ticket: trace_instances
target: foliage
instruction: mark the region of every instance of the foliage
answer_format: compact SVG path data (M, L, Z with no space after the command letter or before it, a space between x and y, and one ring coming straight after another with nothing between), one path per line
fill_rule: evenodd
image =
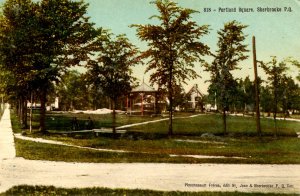
M237 68L239 62L245 60L248 56L243 53L249 51L245 48L248 46L243 44L246 37L243 33L243 31L247 26L241 24L236 21L232 21L225 24L223 29L217 32L219 36L218 45L218 50L216 51L215 58L211 65L206 64L206 70L211 73L211 86L209 91L215 91L216 96L223 113L223 124L224 134L228 133L227 132L226 123L226 113L229 109L230 102L232 101L236 94L237 88L237 82L233 77L231 72Z
M268 117L272 111L273 103L272 104L273 99L272 98L272 94L270 86L266 85L268 86L261 86L260 91L260 104L262 108L263 111L268 113Z
M82 74L81 74L77 71L73 70L67 72L63 75L62 75L61 79L56 88L57 96L62 98L59 103L60 103L60 109L65 110L84 109L88 109L89 105L89 90L87 87Z
M87 74L89 77L94 78L93 82L95 86L99 85L103 91L104 94L110 98L112 102L113 112L113 116L114 122L116 117L115 106L118 99L122 96L126 95L130 92L131 88L131 82L135 79L131 76L132 72L131 67L139 63L138 52L137 48L129 42L128 38L124 35L119 35L112 39L112 34L107 33L98 38L102 40L102 44L98 51L96 62L95 60L91 60L88 65L89 71ZM115 126L113 122L113 130L115 133Z
M1 99L5 102L9 99L8 94L11 84L13 84L14 77L13 77L12 73L5 70L1 64L0 65L0 95Z
M294 80L290 77L283 77L282 84L282 95L280 99L282 110L282 112L286 115L284 116L289 116L289 111L294 112L292 111L299 110L300 108L300 89L298 84L296 84Z
M250 105L248 106L252 105L254 109L255 103L255 85L253 80L252 82L249 78L249 76L248 76L244 79L243 83L244 91L243 103L244 101L245 105ZM246 108L245 109L246 111Z
M87 84L87 92L85 92L89 94L89 100L88 98L89 104L91 109L108 108L110 103L109 99L104 93L102 87L101 82L95 72L93 72L93 67L92 69L87 71L87 72L82 75L83 81L82 81L86 86Z
M274 119L278 112L283 112L287 117L291 111L293 113L300 109L300 90L299 86L295 80L291 76L287 76L287 72L289 65L298 65L298 62L289 58L285 59L279 63L276 57L273 57L272 61L267 63L261 62L262 67L268 76L268 80L266 81L267 85L262 92L262 99L266 99L265 100L263 105L269 106L264 109L268 112L273 112Z
M194 62L199 61L203 62L201 56L209 54L209 47L204 44L200 41L201 37L208 33L208 25L198 26L195 21L191 21L191 15L198 12L191 9L182 8L172 1L168 0L157 0L151 3L155 4L159 12L159 15L154 15L149 19L156 19L161 23L157 25L146 24L148 25L132 25L137 28L137 36L143 41L148 42L148 49L143 52L141 56L144 59L148 60L148 66L146 72L151 71L150 80L151 84L157 84L159 88L166 88L168 92L169 105L169 134L172 134L172 121L173 99L174 94L172 86L176 84L176 85L184 83L189 78L194 79L199 75L192 69L194 66Z
M111 34L107 34L107 39L103 42L96 61L90 60L90 69L88 74L92 77L96 78L101 86L106 95L110 97L112 100L116 100L121 96L128 93L131 89L130 82L135 79L131 76L132 72L131 67L139 63L139 59L137 57L138 51L136 47L128 41L130 40L123 35L117 35L114 41Z
M288 61L293 65L298 68L298 73L297 80L300 81L300 62L291 58L289 58Z
M184 106L188 99L187 100L186 94L182 85L179 85L173 84L174 100L173 105L174 107L178 107L179 109L183 107L184 107Z
M36 83L34 80L32 61L31 54L33 54L33 47L31 46L34 33L33 30L33 25L36 21L35 14L36 5L28 0L19 0L21 1L7 0L3 6L3 12L1 13L0 32L0 50L2 69L6 81L3 86L5 93L9 94L9 97L16 100L19 111L20 120L25 128L27 125L27 121L25 120L27 111L26 112L25 101L34 85L36 88Z
M2 60L6 70L14 73L15 80L13 92L18 92L25 95L28 90L33 90L39 93L41 105L41 113L40 126L42 131L46 130L44 122L45 116L45 108L47 91L53 81L57 80L62 72L69 66L78 65L83 61L88 59L88 51L93 50L94 40L98 32L93 26L94 24L89 22L89 18L86 15L87 5L82 1L58 0L43 0L38 2L29 0L9 0L5 2L1 19L0 35L1 43L0 51ZM26 103L26 97L21 101Z
M277 129L276 118L278 111L279 103L280 99L283 95L284 89L285 88L284 81L286 77L287 64L288 63L284 61L280 62L277 61L276 57L273 57L273 58L270 62L266 63L261 62L261 66L268 76L268 81L271 88L271 92L273 105L272 109L275 126L275 136L277 136Z

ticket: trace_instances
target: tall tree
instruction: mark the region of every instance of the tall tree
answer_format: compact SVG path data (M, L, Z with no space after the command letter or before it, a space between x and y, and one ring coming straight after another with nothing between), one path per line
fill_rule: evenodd
M41 108L40 119L40 130L45 132L45 109L47 90L53 81L57 80L61 74L67 67L80 64L80 62L88 59L88 52L93 49L94 39L99 32L93 27L93 23L90 23L86 13L88 5L82 1L60 0L43 0L38 2L29 0L8 0L4 6L3 19L5 26L1 26L1 41L4 41L3 47L1 47L1 52L7 67L14 67L21 76L28 76L28 81L35 81L34 83L38 85L36 88L40 95ZM14 58L10 58L12 54ZM10 60L14 59L14 63Z
M282 86L283 88L283 93L284 93L282 97L282 103L285 114L289 116L288 111L289 110L293 112L300 109L300 88L298 84L290 77L286 77L285 79L284 77L284 82Z
M294 59L289 58L288 60L290 63L298 68L298 73L297 80L300 81L300 62Z
M184 104L186 101L186 94L182 85L173 84L174 100L174 107L178 107L179 111L180 110L183 108Z
M277 125L276 118L277 117L278 109L279 102L284 93L283 92L282 84L284 84L284 81L286 77L287 66L287 62L285 61L278 62L276 57L273 57L271 61L267 63L265 63L261 62L261 66L267 75L269 84L272 90L273 108L273 114L275 129L275 137L279 136L278 135Z
M231 105L231 111L237 112L244 111L245 111L245 105L246 107L245 100L246 102L245 96L246 98L244 84L244 80L240 79L237 79L236 88L236 96L234 96L233 105L232 107Z
M206 25L200 26L191 20L191 15L198 12L194 10L179 7L176 3L170 0L158 0L151 2L157 6L160 15L154 15L149 19L156 19L161 23L157 25L146 24L148 25L132 25L137 28L137 36L143 41L148 42L148 49L142 53L142 58L148 60L148 65L146 72L151 71L150 80L151 84L156 84L161 88L165 88L168 90L169 108L169 126L168 131L169 135L173 134L172 124L173 106L173 98L174 94L172 88L173 84L180 84L185 83L186 80L190 78L194 79L199 75L192 69L194 66L194 62L198 61L203 62L200 57L209 53L209 47L201 42L200 39L203 35L208 34L208 26Z
M83 109L87 109L89 106L89 99L88 101L89 90L84 79L83 74L81 74L77 71L75 70L71 70L67 72L61 77L61 80L56 87L56 91L58 96L62 98L60 102L60 108L66 110Z
M268 118L269 117L272 111L273 104L272 103L273 101L272 96L271 87L267 85L268 86L261 86L260 91L260 104L262 108L262 111L267 113Z
M237 84L231 72L232 71L238 69L238 63L248 58L248 56L244 54L249 51L246 49L247 45L243 44L246 37L243 32L243 31L247 26L241 24L236 21L232 21L225 24L223 29L217 32L219 36L218 45L218 49L214 56L215 58L211 65L206 65L206 70L211 72L211 82L214 87L218 96L222 111L223 115L223 132L225 136L227 134L226 111L228 111L231 98L236 91L235 85Z
M88 5L82 1L60 0L43 0L40 4L40 8L38 17L37 38L37 50L39 55L36 56L35 61L39 71L38 79L41 81L40 89L41 111L40 128L43 132L45 129L45 106L48 84L52 81L57 79L62 71L64 71L67 67L75 65L80 65L80 62L89 60L88 54L93 47L95 39L99 32L93 27L93 23L89 22L89 18L86 14Z
M117 101L121 96L126 95L130 92L131 88L131 83L133 80L131 67L139 63L138 52L137 48L131 43L125 35L118 35L114 39L112 34L108 34L106 39L101 36L102 44L98 52L98 57L95 61L91 60L88 66L88 74L92 77L98 78L99 80L98 84L100 85L103 90L104 94L110 98L112 102L113 114L113 133L117 132L116 131L116 105Z
M92 69L91 71L88 71L87 74L85 74L83 75L85 83L88 87L89 96L90 108L95 110L99 108L103 108L108 106L109 105L109 101L107 97L104 93L101 84L101 82L96 73L92 73Z
M0 29L0 43L1 62L5 70L8 71L13 79L8 87L11 95L13 93L15 98L17 99L18 113L21 123L26 129L27 125L27 102L28 92L32 91L33 81L33 77L30 73L33 71L32 62L29 55L32 53L32 45L33 33L32 28L35 21L35 13L37 5L29 0L7 0L3 6L3 11L1 16Z

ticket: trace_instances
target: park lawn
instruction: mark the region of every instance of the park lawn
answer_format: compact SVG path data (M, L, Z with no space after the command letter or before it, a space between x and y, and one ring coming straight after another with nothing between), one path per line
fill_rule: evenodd
M222 135L223 131L222 116L218 114L213 114L209 115L200 115L196 117L192 118L188 118L174 119L173 124L173 131L175 135L181 135L200 136L204 133L212 133L216 135ZM231 116L227 116L227 132L229 136L237 137L238 136L244 137L247 136L256 136L256 127L255 118L251 117ZM283 136L297 136L296 132L300 132L300 123L298 122L282 120L277 120L278 131L278 135ZM151 133L166 133L168 129L168 121L163 121L152 124L146 124L138 126L131 127L127 130L135 131ZM267 118L261 118L261 124L262 134L265 136L273 136L275 132L273 119Z
M94 195L122 195L139 196L143 195L144 196L182 196L180 195L187 196L229 196L227 195L236 196L253 196L251 195L260 196L278 195L274 193L254 193L232 192L185 192L173 191L169 192L165 191L159 191L145 190L135 189L131 190L127 189L120 189L98 188L84 188L80 189L76 188L70 189L62 188L58 188L51 186L33 186L21 185L13 187L4 193L0 194L0 196L16 195L29 195L36 196L45 195L49 196L64 195L87 195L85 196ZM283 194L287 196L292 196L297 194ZM282 194L277 194L280 195Z
M222 135L223 132L222 127L222 116L218 114L203 114L192 118L188 118L188 115L192 115L195 113L175 113L175 118L179 118L173 120L173 126L174 134L180 136L184 135L189 136L200 136L204 133L212 133L216 135ZM94 128L107 128L112 127L112 114L99 114L67 113L49 112L46 117L46 128L50 131L71 131L71 123L73 116L78 118L80 129L85 129L84 125L90 116L94 123ZM139 132L139 133L143 132L147 134L161 134L166 135L168 128L168 120L164 117L158 116L154 117L148 116L131 116L124 114L118 114L116 125L119 126L155 120L166 119L166 120L159 122L146 124L127 128L128 131ZM228 132L229 136L256 136L256 129L255 118L251 117L228 116L227 119ZM284 120L277 120L278 130L278 136L296 136L296 132L300 132L299 122L288 121ZM261 124L263 135L268 136L273 136L275 132L273 119L267 118L261 118ZM35 130L38 130L39 114L34 114L33 123ZM15 114L12 111L12 118L16 118Z
M279 138L281 139L265 138L262 140L255 138L225 139L224 143L196 143L186 142L182 140L171 139L149 140L138 140L116 139L102 137L87 139L79 139L67 137L61 137L47 136L46 139L58 140L70 144L86 147L105 149L126 150L131 153L100 152L95 150L47 144L33 142L16 139L16 145L17 155L28 159L75 162L140 162L193 163L246 163L269 164L300 164L300 142L298 138ZM168 155L197 155L220 156L224 156L229 158L209 158L201 159L189 157L172 157ZM210 142L206 140L200 140L198 141Z
M187 119L183 118L174 120L174 136L170 138L166 135L167 126L167 122L163 121L146 125L142 125L130 128L127 133L120 137L112 137L112 135L103 135L96 137L92 134L81 134L70 137L65 135L55 134L43 135L37 132L27 135L31 137L41 137L45 139L55 140L78 146L105 149L126 150L131 152L129 153L100 152L98 151L46 144L42 144L28 141L16 140L17 155L29 159L52 160L84 162L156 162L179 163L248 163L271 164L300 164L300 139L293 137L273 137L273 121L270 119L262 119L262 126L265 136L261 139L255 137L255 123L253 118L232 116L228 117L229 137L216 136L211 138L204 138L199 136L203 133L213 133L220 136L222 132L220 115L201 115L196 117ZM279 121L278 125L280 135L287 136L296 136L295 132L299 132L299 123L288 121ZM174 154L179 155L202 155L221 156L232 157L214 159L212 158L200 159L188 157L169 157ZM14 117L12 117L14 131L21 132L20 128ZM192 140L192 142L185 141Z
M46 126L47 130L65 131L69 131L71 130L71 126L72 118L76 117L78 121L80 129L84 129L85 127L84 125L86 121L87 121L89 117L93 120L95 128L112 127L112 114L88 114L80 113L60 112L47 112L46 119ZM116 126L120 126L130 124L161 119L164 118L161 116L152 116L154 117L148 116L132 116L124 114L117 114L116 122ZM34 129L38 129L39 121L39 115L36 110L33 116L33 125ZM180 114L180 116L184 115L186 116L189 114ZM15 115L13 110L11 114Z
M29 160L45 160L52 161L75 162L102 163L192 163L190 164L197 163L252 163L253 159L249 160L230 158L221 158L217 159L211 158L198 159L190 157L172 157L167 154L155 153L127 152L122 153L116 152L107 152L99 151L88 149L83 149L74 147L49 144L35 142L17 139L15 139L16 153L18 157L22 157Z

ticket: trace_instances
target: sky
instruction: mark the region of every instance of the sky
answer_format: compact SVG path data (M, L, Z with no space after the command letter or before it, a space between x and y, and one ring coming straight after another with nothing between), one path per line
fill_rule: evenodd
M216 46L218 39L217 31L223 28L225 23L234 20L248 26L244 32L247 36L245 42L248 46L249 54L249 58L239 64L240 70L232 72L236 78L244 78L249 75L251 80L254 78L252 50L252 36L256 37L257 60L263 61L267 62L271 60L271 56L277 56L280 61L288 57L292 57L300 61L300 0L225 0L174 0L181 7L193 9L200 12L192 15L192 20L196 21L198 25L210 25L210 33L204 37L201 41L208 45L212 52L216 51ZM106 29L110 29L113 34L126 34L130 41L142 50L147 49L147 43L140 41L136 35L136 29L129 26L133 24L157 24L157 20L149 19L152 15L158 14L156 7L150 0L85 0L89 5L87 13L90 17L90 20L95 23L96 27L102 27ZM186 90L197 84L202 92L206 93L209 83L205 82L209 79L209 73L204 72L200 64L196 63L194 68L202 78L187 81ZM133 68L133 74L141 83L144 79L148 84L150 73L143 73L147 65L139 65ZM280 8L282 12L258 12L257 8ZM298 70L291 66L288 74L295 76L298 74ZM255 12L239 12L240 8L252 8ZM235 8L237 12L221 11L227 8ZM261 77L265 78L263 71L259 68L258 73ZM212 12L204 12L204 8L210 8ZM204 57L209 63L212 58ZM0 0L1 3L5 0Z

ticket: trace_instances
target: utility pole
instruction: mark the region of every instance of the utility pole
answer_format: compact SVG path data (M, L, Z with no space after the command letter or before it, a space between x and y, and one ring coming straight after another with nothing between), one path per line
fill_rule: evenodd
M255 90L256 112L256 126L257 132L259 137L261 137L262 133L261 135L260 117L260 109L259 102L260 104L259 97L259 88L258 79L257 66L256 51L256 47L255 36L252 37L253 53L253 57L254 69L254 73L255 81L254 79L255 85Z

